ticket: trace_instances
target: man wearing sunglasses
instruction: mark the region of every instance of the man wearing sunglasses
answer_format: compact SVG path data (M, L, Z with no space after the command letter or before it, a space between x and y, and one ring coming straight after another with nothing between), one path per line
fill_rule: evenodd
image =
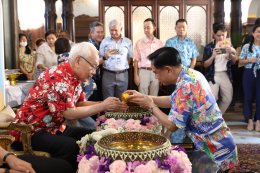
M67 127L64 131L60 132L60 127L66 119L71 120L79 119L93 115L103 111L113 111L119 108L126 109L125 105L121 103L119 99L114 97L110 97L101 102L90 102L85 100L85 94L82 90L81 83L91 78L96 72L97 67L99 63L99 57L98 52L94 46L91 43L83 42L73 46L70 52L69 61L62 63L43 72L29 92L29 94L20 108L17 112L16 119L18 122L32 125L32 146L34 150L46 151L51 154L52 157L64 159L70 163L76 171L77 165L76 159L79 152L79 147L75 142L85 135L92 132L91 130L80 127ZM19 132L13 134L17 137L19 137Z

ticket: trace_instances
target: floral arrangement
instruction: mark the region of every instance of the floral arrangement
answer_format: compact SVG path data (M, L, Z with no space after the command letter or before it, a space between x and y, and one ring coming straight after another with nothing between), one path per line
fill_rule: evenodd
M101 136L116 132L115 129L109 129L98 132L95 132L84 137L78 143L81 149L84 148L82 145L86 146L85 150L81 150L81 154L79 155L77 159L79 162L78 173L133 173L191 173L192 168L191 165L192 165L185 152L184 149L177 146L173 146L164 159L159 158L154 160L146 161L140 161L126 162L122 160L113 160L109 158L103 157L98 156L95 151L94 147L95 139L99 139Z
M121 119L108 118L104 115L101 115L96 121L97 130L104 130L110 128L112 128L117 130L120 132L129 132L133 131L144 132L157 133L157 134L161 133L162 127L155 116L145 116L141 119L140 120L128 119L129 120Z

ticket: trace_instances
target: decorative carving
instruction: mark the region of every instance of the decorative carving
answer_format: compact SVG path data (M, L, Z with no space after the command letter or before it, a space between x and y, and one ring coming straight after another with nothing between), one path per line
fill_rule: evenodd
M137 161L146 161L151 160L157 158L164 158L167 153L170 149L171 145L170 141L166 138L160 135L150 133L140 132L125 132L121 133L118 133L106 136L100 139L94 146L97 153L101 156L108 157L114 160Z

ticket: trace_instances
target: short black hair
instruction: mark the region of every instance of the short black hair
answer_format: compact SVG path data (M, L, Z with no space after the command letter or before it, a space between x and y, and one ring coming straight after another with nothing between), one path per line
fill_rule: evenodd
M186 19L178 19L175 24L177 26L178 23L184 23L184 21L187 25L188 24Z
M50 30L45 33L45 38L47 41L47 37L52 34L56 36L57 38L57 35L56 31L52 30Z
M42 43L46 42L46 40L42 38L38 38L35 42L36 46L39 47Z
M157 49L157 50L148 56L148 59L152 61L154 66L159 69L159 68L163 68L165 66L172 66L177 67L181 65L181 59L179 53L175 48L169 47L164 47Z
M99 26L104 27L102 23L98 21L95 21L91 23L90 22L89 27L90 31L94 31L92 30L96 29L94 28Z
M149 22L150 21L153 25L155 28L156 26L154 19L150 18L148 18L143 21L145 22Z
M55 53L58 54L58 55L63 53L70 52L71 47L70 44L69 40L66 38L58 38L55 42Z
M259 25L260 23L260 18L257 18L255 21L254 25Z
M213 25L213 31L215 34L219 31L227 32L227 30L226 26L222 23L216 23L214 24Z

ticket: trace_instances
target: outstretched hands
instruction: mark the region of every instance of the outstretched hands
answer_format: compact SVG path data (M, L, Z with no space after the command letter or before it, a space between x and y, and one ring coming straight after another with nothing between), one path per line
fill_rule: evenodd
M134 90L126 90L128 91L124 91L129 94L128 98L127 99L128 102L131 102L137 104L142 107L146 108L150 108L154 106L153 99L147 95L141 93Z
M103 103L105 107L105 111L123 111L127 110L128 106L125 103L121 102L119 98L113 97L109 97L103 101Z

